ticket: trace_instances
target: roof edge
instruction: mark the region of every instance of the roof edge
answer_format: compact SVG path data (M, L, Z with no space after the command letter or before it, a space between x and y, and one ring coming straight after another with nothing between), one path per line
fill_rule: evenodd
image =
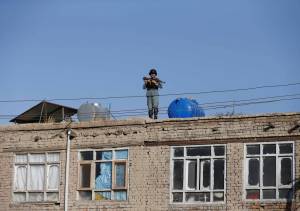
M284 116L299 116L300 121L300 112L290 112L288 113L269 113L250 115L226 116L209 116L205 117L185 118L180 118L160 119L156 120L141 118L130 119L120 120L103 120L84 122L78 122L46 123L36 123L20 124L8 125L0 126L0 132L17 131L29 131L50 130L56 130L70 128L76 129L83 128L109 127L118 126L144 125L149 124L170 123L174 122L195 121L202 121L204 122L209 121L236 120L240 119L259 118L269 117Z

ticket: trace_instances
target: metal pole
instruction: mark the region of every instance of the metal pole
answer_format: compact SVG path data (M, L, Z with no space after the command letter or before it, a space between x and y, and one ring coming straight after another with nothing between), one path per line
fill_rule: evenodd
M43 102L41 111L39 121L40 124L41 120L43 113L44 106L45 102Z
M62 107L62 122L66 121L65 120L65 116L64 107Z
M70 151L70 147L71 133L71 129L68 129L67 134L67 144L66 159L65 176L65 191L64 206L64 210L67 211L68 209L68 192L69 176L69 165Z

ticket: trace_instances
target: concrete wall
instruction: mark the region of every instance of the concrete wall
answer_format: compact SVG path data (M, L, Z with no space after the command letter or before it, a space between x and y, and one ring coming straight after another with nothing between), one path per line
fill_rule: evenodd
M244 143L278 141L295 141L295 178L300 178L300 133L299 128L293 131L288 131L300 122L300 113L291 113L289 114L275 114L251 116L212 118L175 119L154 121L148 120L132 120L79 123L32 124L5 126L0 127L0 210L64 210L64 190L66 143L66 128L71 128L77 135L71 142L71 153L69 195L69 210L134 210L138 211L147 210L286 210L287 207L296 205L300 207L300 193L292 204L281 202L247 202L243 199ZM208 144L218 144L220 143L226 144L226 199L225 203L211 204L183 205L170 203L170 152L171 146L179 145ZM123 202L109 201L80 201L76 199L78 180L78 149L98 149L128 147L129 155L128 200ZM12 201L14 161L14 154L20 152L44 152L53 150L61 152L60 185L60 203L16 203ZM264 130L270 122L274 127L273 129Z

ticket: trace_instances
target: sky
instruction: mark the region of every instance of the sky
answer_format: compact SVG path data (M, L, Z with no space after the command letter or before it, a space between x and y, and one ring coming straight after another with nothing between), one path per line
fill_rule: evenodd
M147 75L151 68L156 68L160 79L167 82L159 94L195 93L218 90L223 90L296 83L300 83L300 0L226 0L98 0L44 0L0 0L0 100L57 99L121 96L144 96L146 91L142 89L142 77ZM187 97L195 99L200 104L223 101L233 101L282 95L300 94L300 85L259 89L244 91L160 96L160 107L166 108L176 97ZM207 116L234 111L238 114L254 114L280 112L300 112L299 99L286 101L231 107L223 109L204 109ZM98 102L114 111L130 109L147 109L145 96L135 98L103 99L88 100L90 102ZM39 102L0 102L0 115L18 115ZM54 101L53 102L77 108L87 100ZM9 119L0 118L0 124L8 124ZM168 118L162 108L160 118Z

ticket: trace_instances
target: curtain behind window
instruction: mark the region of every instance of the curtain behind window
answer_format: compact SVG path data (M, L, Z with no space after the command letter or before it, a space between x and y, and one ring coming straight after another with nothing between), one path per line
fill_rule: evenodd
M44 180L44 171L45 173L44 165L31 165L29 169L29 184L28 189L31 190L43 190Z
M18 166L16 167L15 184L15 190L26 190L26 178L27 170L26 166Z
M50 162L59 162L59 155L60 157L59 153L48 153L47 157L47 161Z
M48 168L48 180L47 185L48 183L48 189L53 189L57 190L59 185L59 169L58 165L50 165Z

